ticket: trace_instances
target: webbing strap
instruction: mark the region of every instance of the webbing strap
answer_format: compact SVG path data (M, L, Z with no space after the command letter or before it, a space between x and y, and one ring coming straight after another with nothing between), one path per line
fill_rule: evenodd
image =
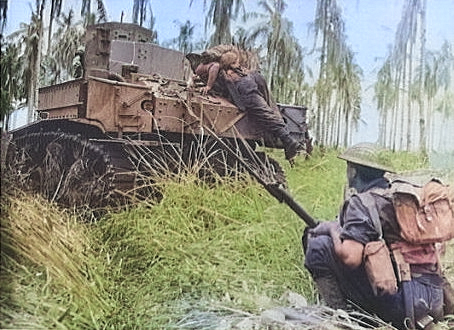
M395 248L397 249L392 249L392 251L398 270L398 278L399 282L406 281L410 281L411 279L411 275L410 264L406 262L404 258L400 249L401 248Z
M406 316L404 322L405 329L414 329L415 321L413 303L413 294L411 286L409 282L411 281L411 276L410 265L406 263L400 249L392 250L398 269L398 279L401 284L403 296L405 313ZM379 234L379 239L382 239L383 233L381 223L374 197L372 195L370 190L369 192L356 195L360 198L363 205L367 207L375 228ZM385 190L381 189L375 189L374 192L378 193Z
M379 239L383 239L383 234L382 227L380 219L375 201L374 197L372 196L370 192L365 192L367 193L363 193L357 194L357 196L368 210L372 220L374 227L378 233L379 235Z

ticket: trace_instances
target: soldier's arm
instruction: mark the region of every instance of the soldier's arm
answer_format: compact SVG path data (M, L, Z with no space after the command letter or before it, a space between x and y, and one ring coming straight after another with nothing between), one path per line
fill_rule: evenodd
M352 269L359 267L362 263L364 248L363 244L359 242L352 240L348 240L348 239L341 241L338 235L332 235L335 252L338 257L342 262L344 264L348 267Z
M311 231L316 235L330 235L332 239L336 256L340 259L340 261L348 267L353 269L359 267L362 263L363 253L364 249L364 245L357 241L350 239L346 239L342 240L340 237L341 227L337 221L330 221L326 222L322 222L315 228Z
M206 87L202 89L202 93L205 94L211 90L212 89L219 72L220 66L218 62L209 62L211 63L204 64L200 64L197 68L195 73L201 77L207 77Z

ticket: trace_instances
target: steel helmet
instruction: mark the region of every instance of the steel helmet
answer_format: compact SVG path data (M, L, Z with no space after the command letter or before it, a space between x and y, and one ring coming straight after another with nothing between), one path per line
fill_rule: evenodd
M389 156L385 151L377 145L372 143L359 143L349 148L337 157L346 161L364 166L373 168L393 173L395 172L392 167Z

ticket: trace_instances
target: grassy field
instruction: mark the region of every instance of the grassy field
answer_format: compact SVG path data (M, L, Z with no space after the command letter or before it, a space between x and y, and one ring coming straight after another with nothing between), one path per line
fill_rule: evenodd
M81 215L70 210L62 210L36 196L30 196L8 189L2 194L1 253L1 281L0 328L13 329L140 329L179 328L187 315L197 310L203 311L214 306L225 313L233 311L253 315L265 309L282 304L281 298L290 292L298 293L312 303L316 302L316 293L309 275L303 266L303 254L300 242L305 225L286 205L281 204L249 177L243 180L225 179L215 185L206 185L190 175L156 182L165 197L159 202L145 201L121 211L110 211L97 221L84 221ZM281 152L270 152L271 157L278 159L286 170L290 193L316 219L326 220L334 218L340 206L345 182L345 164L335 156L339 153L333 150L322 151L317 148L308 160L298 159L296 166L290 169ZM394 165L400 170L409 170L426 165L416 154L393 155ZM454 280L453 249L451 245L444 260L450 279Z

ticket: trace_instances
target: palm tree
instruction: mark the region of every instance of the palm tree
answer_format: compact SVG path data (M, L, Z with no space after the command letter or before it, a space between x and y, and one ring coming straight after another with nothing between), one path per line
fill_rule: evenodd
M184 24L180 22L176 21L176 22L179 26L179 30L180 30L178 37L173 39L172 42L176 45L176 49L179 50L184 53L187 54L193 51L194 46L192 41L195 27L188 19Z
M377 103L377 108L380 115L379 128L379 138L378 140L381 145L391 145L391 142L386 139L392 136L388 131L391 126L386 123L394 123L389 119L390 115L392 119L392 113L388 112L390 110L395 109L396 94L397 90L394 85L393 75L394 69L389 56L388 56L383 65L377 73L377 80L374 86L374 92L375 94L374 99Z
M134 0L133 7L133 15L132 17L133 23L140 25L138 26L143 26L146 22L147 18L146 13L147 15L147 6L150 13L149 28L152 32L152 42L157 42L157 31L154 30L155 21L149 0Z
M84 17L84 26L102 22L106 22L107 20L107 13L106 9L102 0L96 0L97 12L96 10L97 16L98 17L96 20L96 14L92 13L91 10L91 0L82 0L81 9L81 16Z
M0 0L0 34L3 34L3 30L6 25L7 18L8 2L7 0Z
M283 103L303 103L303 95L307 94L302 92L306 89L304 82L303 57L303 51L297 42L293 34L293 27L292 23L282 16L287 4L282 0L270 0L266 1L259 1L259 6L265 13L247 13L247 18L258 19L258 23L250 29L248 34L244 29L238 29L236 36L236 43L246 49L255 47L263 60L263 68L264 74L276 100Z
M410 151L412 147L412 118L415 117L412 113L412 103L411 88L413 81L414 68L413 65L415 61L414 56L417 37L418 25L418 15L420 15L421 9L421 0L409 0L404 6L403 15L397 29L396 40L396 50L395 54L401 58L403 64L400 68L402 71L402 87L404 91L401 104L402 109L406 109L406 112L402 112L401 121L401 138L406 137L406 142L402 141L401 146Z
M452 138L449 138L449 134L444 134L449 131L449 123L453 124L454 118L454 94L453 90L454 74L454 55L453 46L449 43L446 40L439 51L435 53L434 63L433 67L435 72L434 77L434 85L437 87L435 96L430 100L434 107L432 109L441 115L441 122L432 130L439 133L439 145L433 146L437 149L443 149L443 135L445 138L444 143L448 144L452 144ZM427 82L426 87L431 86Z
M9 115L14 108L12 103L22 99L23 93L22 85L21 83L19 55L19 48L14 43L6 42L2 42L0 52L0 74L2 78L0 81L0 90L1 94L0 101L0 121L2 121L5 126L5 130L8 130Z
M419 142L420 150L425 154L427 154L427 134L426 129L427 107L424 106L424 82L426 63L425 64L426 58L425 54L426 52L425 42L426 40L426 0L423 0L420 11L421 20L420 39L420 48L419 73L417 76L417 85L415 89L417 92L417 99L419 110Z
M214 26L214 31L210 38L209 46L213 46L221 44L232 44L231 25L231 20L235 20L242 11L244 14L244 6L242 0L211 0L210 6L207 13L205 24L206 31L211 25ZM204 9L208 1L204 0ZM190 5L192 5L192 0L191 0Z
M346 42L345 29L340 10L336 0L319 0L317 4L315 18L312 28L315 33L314 51L320 51L319 59L318 78L315 84L315 101L316 105L315 128L315 136L321 144L332 145L347 145L353 128L357 125L359 119L361 98L360 93L360 78L362 71L354 62L354 56Z
M143 26L143 25L146 20L147 5L149 5L149 0L134 0L133 7L133 15L132 17L133 23Z
M52 35L53 23L54 19L59 17L61 13L61 9L63 0L51 0L51 7L49 20L48 33L48 44L47 42L48 48L48 53L47 51L48 55L50 51L51 39Z
M21 23L20 29L11 35L11 38L18 38L17 44L20 50L19 60L21 64L21 70L22 80L25 87L25 91L24 95L27 101L28 111L27 122L32 122L34 119L34 110L37 106L38 96L39 80L42 46L43 24L43 17L45 1L36 0L36 9L32 11L31 21L30 24Z
M388 132L387 143L394 149L404 149L408 151L417 149L426 154L429 143L434 100L439 93L438 77L445 75L450 70L446 67L440 72L433 53L426 50L425 42L426 38L426 24L425 20L426 0L408 0L404 5L401 19L397 28L394 45L390 51L382 69L386 66L388 78L385 85L383 82L383 76L379 77L380 87L376 87L376 92L382 93L379 97L389 100L379 104L381 121L387 123L391 128ZM385 71L380 70L379 75Z
M265 10L267 20L261 31L256 31L257 35L262 34L265 38L267 54L266 59L266 71L268 75L270 88L274 89L276 83L272 77L279 77L279 73L285 79L292 64L301 62L302 58L302 52L301 48L297 43L293 35L293 24L286 19L282 15L286 7L286 3L281 0L273 0L271 1L259 1L259 5Z
M151 42L158 42L158 34L156 30L154 30L156 20L154 16L150 4L149 9L150 13L150 17L148 29L152 31L152 37Z
M82 39L84 32L82 26L82 22L74 22L75 18L72 8L67 15L62 14L60 19L57 20L58 28L54 34L50 57L54 61L48 63L54 65L53 69L49 70L52 74L50 83L57 83L67 79L73 75L72 61L73 61L77 48L82 44Z

